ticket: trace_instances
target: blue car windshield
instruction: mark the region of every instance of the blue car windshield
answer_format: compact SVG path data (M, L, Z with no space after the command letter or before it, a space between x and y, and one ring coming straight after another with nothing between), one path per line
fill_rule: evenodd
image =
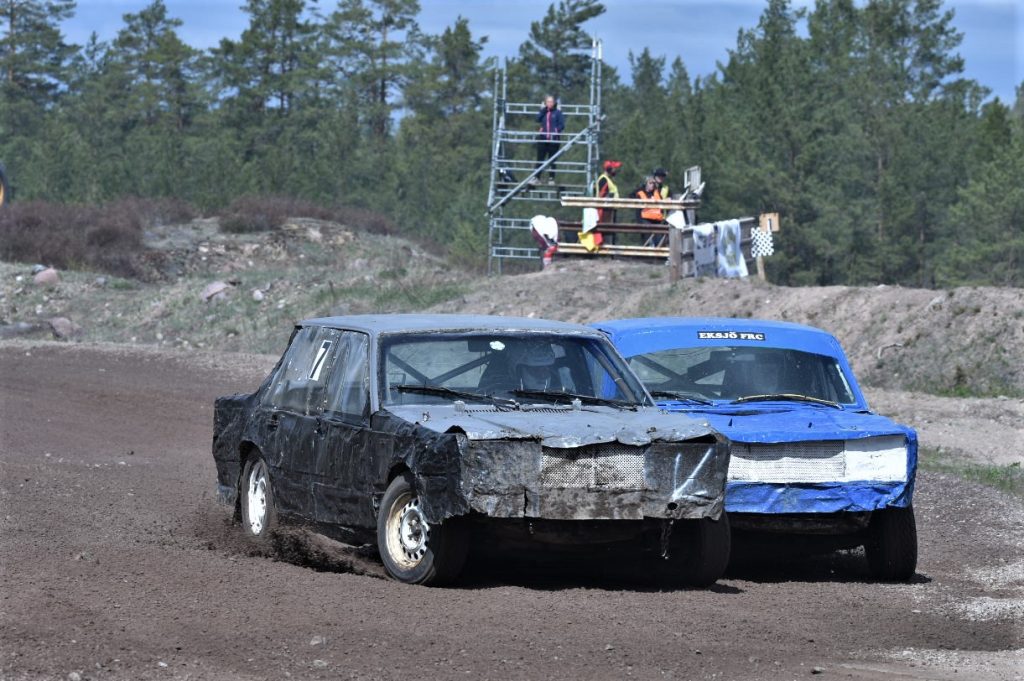
M838 361L834 357L789 349L743 346L706 346L669 349L628 358L630 366L657 400L673 399L701 401L730 401L764 395L795 395L841 404L852 404L857 401Z

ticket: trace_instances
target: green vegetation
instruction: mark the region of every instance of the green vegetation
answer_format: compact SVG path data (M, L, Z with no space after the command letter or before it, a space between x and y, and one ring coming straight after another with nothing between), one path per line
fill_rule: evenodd
M441 246L461 268L479 265L486 254L483 206L487 183L494 61L481 57L486 37L475 36L463 18L436 36L419 31L417 0L245 0L248 29L205 53L181 41L180 24L158 0L124 16L124 25L112 41L68 46L57 27L77 9L74 0L20 0L0 5L0 150L18 199L98 205L128 196L178 199L225 214L224 228L243 233L266 228L278 219L252 203L271 196L328 207L342 205L384 213L403 235ZM769 0L757 26L742 31L719 72L693 79L679 59L670 64L646 48L632 54L629 79L606 67L603 152L626 162L621 184L627 187L655 165L668 167L676 184L685 166L701 164L708 180L704 218L715 219L775 210L785 221L770 275L781 284L891 283L918 286L973 284L1024 286L1024 87L1012 109L962 74L961 40L940 0L819 0L812 9L795 9L785 0ZM587 58L568 51L588 44L587 23L605 10L598 0L559 0L533 26L510 65L514 100L538 101L550 89L567 102L586 101Z
M996 465L985 465L955 460L950 454L934 448L921 448L919 453L920 465L923 469L950 474L1020 496L1024 496L1024 470L1018 462L1002 466Z

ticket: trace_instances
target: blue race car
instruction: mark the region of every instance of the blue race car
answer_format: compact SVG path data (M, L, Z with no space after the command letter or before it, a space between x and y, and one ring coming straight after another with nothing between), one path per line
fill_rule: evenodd
M823 330L797 324L745 319L703 318L649 318L600 322L593 325L607 334L663 410L704 417L733 442L725 506L734 530L804 535L805 543L831 549L864 547L872 576L884 580L907 580L916 573L917 537L912 501L917 459L917 432L870 411L838 340Z

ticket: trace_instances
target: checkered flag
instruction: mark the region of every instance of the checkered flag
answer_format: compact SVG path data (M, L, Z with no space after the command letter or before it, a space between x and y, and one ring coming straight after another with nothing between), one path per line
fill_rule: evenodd
M773 255L773 240L771 232L762 230L759 228L752 229L752 240L751 253L752 257L766 257Z

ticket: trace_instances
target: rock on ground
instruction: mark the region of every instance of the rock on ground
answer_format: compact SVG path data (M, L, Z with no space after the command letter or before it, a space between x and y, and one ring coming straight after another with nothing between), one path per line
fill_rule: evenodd
M209 283L203 290L200 296L204 301L219 300L223 300L227 298L231 289L231 285L220 280Z
M80 336L82 332L82 327L66 317L55 317L48 320L52 332L54 337L61 340L74 338Z
M36 285L48 287L54 287L60 283L60 277L58 271L52 268L47 268L38 272L33 275L33 281Z

